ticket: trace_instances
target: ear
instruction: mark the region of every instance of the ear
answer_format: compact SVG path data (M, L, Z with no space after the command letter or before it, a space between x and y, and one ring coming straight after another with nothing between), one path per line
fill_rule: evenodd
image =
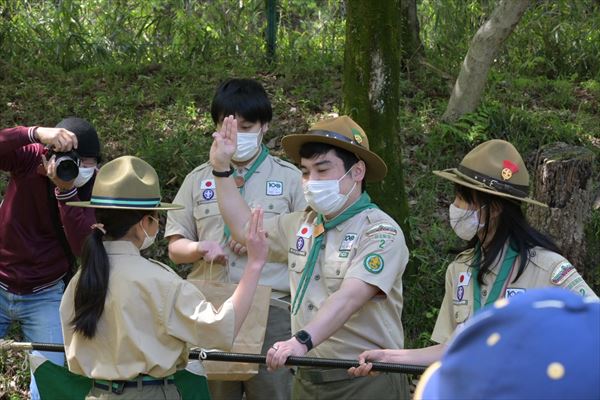
M351 173L352 177L355 182L359 182L363 181L366 173L366 165L363 160L359 160L353 167Z
M264 134L268 131L269 127L269 123L267 122L268 123L264 123L262 126L261 132L264 138Z

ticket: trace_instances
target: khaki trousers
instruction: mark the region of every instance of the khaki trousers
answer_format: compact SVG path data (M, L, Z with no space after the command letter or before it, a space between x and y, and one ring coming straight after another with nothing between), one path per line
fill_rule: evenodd
M328 371L323 374L322 380L318 370L311 369L312 373L304 374L300 370L294 378L292 393L292 400L343 400L347 399L374 400L387 400L410 399L408 381L406 375L393 373L383 373L376 376L371 376L354 378L347 376L346 371L338 370L333 373Z

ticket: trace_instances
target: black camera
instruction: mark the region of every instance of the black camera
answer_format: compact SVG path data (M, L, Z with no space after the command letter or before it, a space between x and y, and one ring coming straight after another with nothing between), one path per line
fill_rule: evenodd
M56 173L57 177L63 181L71 181L75 179L79 174L80 159L78 153L72 150L67 152L55 152L50 149L46 156L48 161L54 154L55 158L56 168Z

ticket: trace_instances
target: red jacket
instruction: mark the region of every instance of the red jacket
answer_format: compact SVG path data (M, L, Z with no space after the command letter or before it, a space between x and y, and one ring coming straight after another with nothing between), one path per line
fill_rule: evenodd
M36 292L57 283L69 269L68 259L60 242L51 218L48 190L48 180L43 169L41 158L46 151L44 146L36 142L33 135L34 128L18 127L0 130L0 170L10 172L10 179L0 207L0 288L16 294L27 294ZM80 255L84 240L91 231L91 225L96 221L93 209L70 207L65 205L65 201L89 200L93 183L92 178L87 184L66 194L55 194L61 200L51 199L58 202L60 216L66 236L72 251L76 256Z

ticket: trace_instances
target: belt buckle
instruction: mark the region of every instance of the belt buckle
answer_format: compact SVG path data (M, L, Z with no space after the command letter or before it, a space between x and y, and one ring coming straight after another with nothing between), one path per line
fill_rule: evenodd
M111 382L111 392L115 394L120 395L123 393L125 386L125 382L119 381L121 382L113 382L115 381Z

